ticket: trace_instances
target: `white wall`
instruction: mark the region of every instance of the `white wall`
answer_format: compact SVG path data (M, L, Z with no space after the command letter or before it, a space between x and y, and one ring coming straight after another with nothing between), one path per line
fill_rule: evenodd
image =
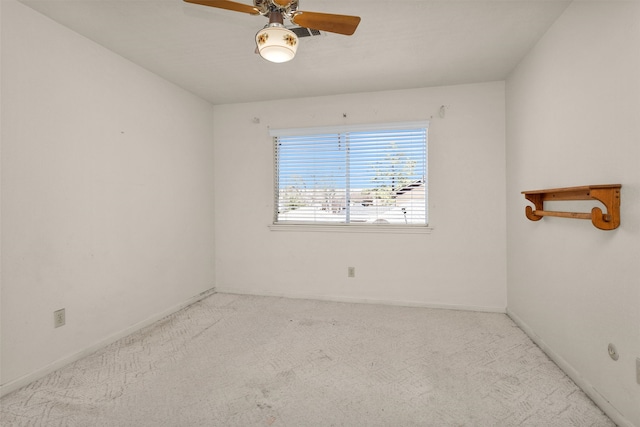
M216 223L216 288L221 291L405 304L504 311L506 306L506 266L504 108L504 82L458 86L216 106L214 115ZM267 128L308 127L344 124L382 123L430 119L429 140L430 222L434 229L431 234L404 234L270 231L273 214L273 149ZM356 266L356 278L347 278L347 266ZM447 114L441 119L437 113L443 104Z
M1 382L5 392L36 376L172 310L214 285L213 238L212 106L16 2L2 0L2 351ZM53 310L65 307L67 315L66 327L53 329Z
M630 423L640 427L640 384L636 383L635 358L640 355L640 2L573 2L507 80L508 311L619 424ZM581 185L621 183L621 226L613 231L599 231L588 221L547 217L537 222L528 221L523 213L526 203L520 191ZM616 344L620 357L616 363L609 358L606 348L610 342Z
M2 84L1 86L2 78L2 56L1 52L2 46L2 32L3 34L2 25L2 1L0 1L0 388L2 383L1 378L2 356L3 352L2 339L2 287L2 258L1 254L2 248L2 175L1 170L2 148L2 119L1 121L2 113Z

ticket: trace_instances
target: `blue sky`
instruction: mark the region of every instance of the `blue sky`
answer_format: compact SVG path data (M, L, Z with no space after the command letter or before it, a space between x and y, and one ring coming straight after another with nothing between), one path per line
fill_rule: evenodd
M351 178L351 188L371 188L380 185L370 178L377 171L397 175L392 170L402 169L408 161L414 162L414 174L409 178L413 180L424 179L423 174L426 162L426 151L424 145L427 129L416 129L408 131L350 132L348 138L334 133L309 136L279 137L280 180L279 185L281 189L293 185L300 187L304 185L308 188L313 188L314 181L321 188L346 188L345 177L348 172ZM389 155L399 161L394 166L389 163Z

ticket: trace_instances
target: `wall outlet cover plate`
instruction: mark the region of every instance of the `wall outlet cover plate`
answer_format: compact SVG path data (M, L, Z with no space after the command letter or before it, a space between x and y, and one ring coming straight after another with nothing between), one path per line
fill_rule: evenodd
M65 325L66 319L65 309L64 308L59 310L54 311L54 328L57 328L62 326Z

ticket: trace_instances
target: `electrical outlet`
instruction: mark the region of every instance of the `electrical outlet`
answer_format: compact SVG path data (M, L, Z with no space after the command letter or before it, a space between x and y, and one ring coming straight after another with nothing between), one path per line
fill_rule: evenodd
M64 308L59 310L54 311L54 328L57 328L65 325L66 317L65 313L65 309Z
M355 278L355 267L348 267L348 277L351 278Z

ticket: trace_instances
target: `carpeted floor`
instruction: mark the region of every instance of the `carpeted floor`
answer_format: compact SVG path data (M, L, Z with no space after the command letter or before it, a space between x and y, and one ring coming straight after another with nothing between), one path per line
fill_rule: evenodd
M615 426L506 315L500 314L217 294L199 302L1 399L0 424L7 426L420 426Z

